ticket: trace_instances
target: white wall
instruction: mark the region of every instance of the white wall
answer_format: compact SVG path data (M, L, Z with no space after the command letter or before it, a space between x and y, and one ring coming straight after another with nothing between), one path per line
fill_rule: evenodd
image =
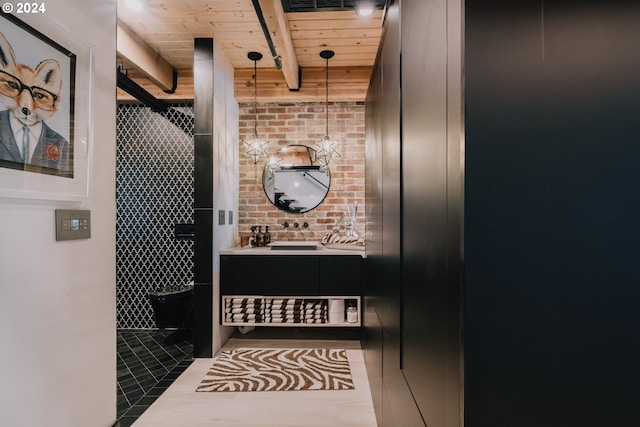
M239 106L234 97L234 91L233 68L218 47L214 39L214 109L213 114L214 128L213 169L214 213L213 236L213 333L212 350L214 355L228 339L233 332L233 328L220 326L220 307L219 300L220 296L219 275L219 251L233 246L237 235L238 209L238 182L239 178L238 167L238 134ZM225 225L218 225L217 218L217 210L224 210L226 218ZM229 211L233 211L233 224L229 224Z
M46 16L28 15L30 25L37 27L43 18L55 22L66 31L93 48L94 60L93 96L91 106L93 113L89 134L93 160L89 175L89 197L79 202L27 201L0 198L0 338L2 342L2 356L0 366L0 404L1 424L9 426L88 427L112 426L116 417L115 228L115 42L116 9L115 0L56 0L46 2ZM91 239L62 242L55 241L54 212L56 208L87 209L91 210L92 232Z

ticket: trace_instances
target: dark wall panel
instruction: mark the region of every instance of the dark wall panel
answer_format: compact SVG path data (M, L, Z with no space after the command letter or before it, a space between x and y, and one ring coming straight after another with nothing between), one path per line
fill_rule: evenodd
M194 163L195 171L194 205L195 213L195 247L194 268L195 274L194 309L194 357L212 357L213 301L213 232L213 149L213 106L214 102L213 85L214 66L213 61L214 40L209 38L199 38L194 40L194 93L195 159Z
M380 117L382 105L382 71L380 65L372 71L366 103L365 114L365 154L366 158L365 169L366 190L365 195L368 212L365 219L367 257L364 270L363 297L363 332L362 345L369 381L374 409L377 415L379 425L381 426L383 386L382 379L382 300L381 296L383 287L382 278L382 189L381 122Z
M382 366L383 360L382 337L382 325L378 316L374 308L371 303L377 299L373 296L367 295L363 299L363 308L362 347L373 404L379 426L382 426L383 400L383 389Z
M402 363L403 373L427 426L456 426L460 424L459 409L460 378L459 369L459 328L455 320L458 312L459 278L459 256L453 248L459 248L459 214L449 210L450 197L462 197L458 188L449 188L451 178L459 184L460 166L459 158L449 159L459 153L460 140L451 142L459 146L453 151L449 148L448 96L448 55L456 55L455 42L450 44L447 24L448 2L444 0L428 0L419 2L406 1L402 3L402 251L403 316ZM450 171L450 167L456 165L458 171ZM460 207L462 202L458 199L454 205ZM460 106L459 100L450 100Z
M380 57L383 78L381 87L384 109L379 119L382 123L381 140L382 192L383 196L381 213L382 231L382 292L383 302L381 316L384 332L385 352L391 352L385 357L386 369L400 369L401 351L401 297L402 293L401 270L401 190L401 147L400 62L400 17L399 4L396 2L388 8L386 18L386 33Z
M458 69L452 77L448 76L448 53L460 54L460 21L456 43L448 46L449 30L447 1L437 0L422 2L389 2L385 19L385 32L372 77L367 104L367 206L371 209L367 224L367 267L368 277L366 307L372 307L380 324L365 321L365 356L370 377L378 423L383 426L421 426L456 427L460 425L460 347L459 323L461 180L460 145L461 85L459 56L456 62ZM457 78L455 102L450 102L449 82ZM450 111L457 109L457 125L449 126ZM450 134L453 128L457 129L457 139ZM459 7L456 16L461 20Z
M466 1L466 90L465 335L466 382L465 395L465 422L474 426L629 426L638 424L633 408L640 393L640 373L637 366L640 344L637 334L640 318L635 306L640 299L640 266L636 257L640 234L637 223L640 217L638 119L640 108L640 57L637 44L640 39L640 3L628 1L533 1L505 2L470 0Z
M374 404L379 426L408 425L402 417L407 414L394 408L400 391L404 397L411 396L400 371L401 333L400 313L401 299L400 249L400 181L401 177L400 148L400 72L399 3L389 4L385 20L385 36L378 54L377 65L373 73L367 99L366 118L367 140L366 144L367 162L367 205L371 212L367 216L367 263L364 336L365 354ZM409 403L410 407L416 412L415 405Z

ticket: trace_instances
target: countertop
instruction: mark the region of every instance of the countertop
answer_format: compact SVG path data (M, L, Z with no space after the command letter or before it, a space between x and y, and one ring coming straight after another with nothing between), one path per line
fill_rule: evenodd
M280 249L274 250L269 247L234 247L222 250L220 250L220 255L298 255L302 256L307 255L331 255L360 256L366 259L366 252L362 249L340 249L333 245L330 247L326 247L318 244L317 249Z

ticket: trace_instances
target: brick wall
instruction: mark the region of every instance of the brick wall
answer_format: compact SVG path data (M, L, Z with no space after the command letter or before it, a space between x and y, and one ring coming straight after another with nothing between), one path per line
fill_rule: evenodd
M279 210L268 200L262 187L261 178L266 159L260 159L256 165L248 158L242 156L243 144L239 143L240 156L239 175L239 232L249 231L251 225L269 225L273 240L321 240L325 233L332 230L336 220L345 213L347 204L351 207L358 202L357 231L364 236L365 188L364 111L364 104L357 102L329 102L329 136L340 141L340 157L332 160L330 166L331 180L330 189L325 199L316 209L300 214L290 213ZM292 144L312 145L325 136L326 119L324 103L258 103L258 136L269 141L269 154L275 153L279 148ZM254 118L254 103L240 103L240 141L253 134ZM285 221L291 224L287 230L282 226ZM302 226L305 221L310 225L306 230ZM295 228L293 223L299 223L299 228Z

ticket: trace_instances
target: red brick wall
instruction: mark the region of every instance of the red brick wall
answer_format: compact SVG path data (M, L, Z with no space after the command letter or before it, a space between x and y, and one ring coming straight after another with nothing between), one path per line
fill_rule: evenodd
M365 188L364 111L364 104L355 102L329 103L329 136L340 141L341 157L333 159L330 164L331 182L329 192L324 200L316 209L300 214L287 213L276 208L267 198L262 187L261 178L266 159L260 159L255 167L249 158L243 157L243 145L241 141L253 133L254 119L253 103L240 103L239 144L240 159L239 170L239 216L238 223L240 232L248 231L252 225L269 225L273 240L313 240L320 241L326 232L331 231L336 220L345 213L346 207L358 202L357 231L364 237ZM269 154L273 154L281 147L292 144L312 145L325 136L326 120L324 103L258 103L258 136L269 141ZM286 220L290 225L287 230L282 225ZM306 230L302 226L305 221L310 225ZM299 223L299 228L295 228L293 223Z

